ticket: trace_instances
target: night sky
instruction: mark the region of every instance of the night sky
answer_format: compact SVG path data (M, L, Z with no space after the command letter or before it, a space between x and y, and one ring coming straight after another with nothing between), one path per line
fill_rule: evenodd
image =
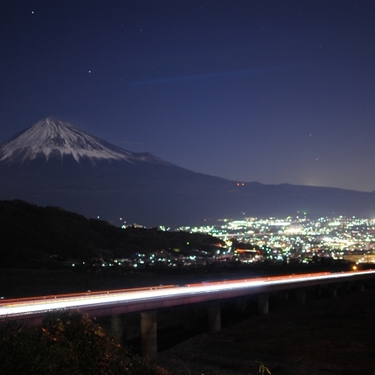
M4 142L13 135L47 116L53 116L69 122L80 129L130 151L151 153L165 160L194 171L238 181L256 181L266 184L289 183L293 184L336 187L366 191L375 191L375 0L122 0L2 0L0 9L1 81L0 116L0 142Z

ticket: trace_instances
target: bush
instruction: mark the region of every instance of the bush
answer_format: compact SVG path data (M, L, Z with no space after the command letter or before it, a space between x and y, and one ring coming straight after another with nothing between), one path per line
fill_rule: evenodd
M67 312L48 313L39 327L32 327L11 321L0 324L0 375L7 374L28 375L32 374L49 375L119 375L123 374L130 375L153 375L157 374L156 370L145 360L117 344L112 338L107 335L99 325L91 320L86 314L77 311Z

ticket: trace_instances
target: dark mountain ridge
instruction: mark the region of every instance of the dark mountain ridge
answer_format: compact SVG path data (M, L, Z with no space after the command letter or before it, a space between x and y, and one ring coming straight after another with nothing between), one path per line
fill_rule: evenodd
M287 184L275 185L264 185L256 182L240 183L191 171L167 162L147 153L134 153L124 150L78 130L70 125L56 120L46 119L39 122L0 146L0 172L2 179L0 186L0 199L19 199L43 206L58 206L70 211L77 212L87 217L98 217L116 224L120 224L120 218L128 223L136 222L148 226L167 225L171 226L186 225L196 225L224 218L239 218L245 216L267 217L276 216L301 215L305 212L311 217L342 215L351 215L371 217L375 214L375 194L342 189L291 185Z
M192 251L192 249L210 249L212 244L223 243L220 240L209 235L199 234L192 234L180 231L176 232L165 232L155 228L141 228L132 226L122 229L102 220L88 219L82 215L55 207L42 207L18 200L13 201L0 201L0 236L1 240L0 255L2 261L0 268L14 266L19 267L23 265L44 264L48 261L61 261L69 259L88 261L93 258L113 259L118 258L131 258L136 253L148 253L163 250L179 249L181 253Z

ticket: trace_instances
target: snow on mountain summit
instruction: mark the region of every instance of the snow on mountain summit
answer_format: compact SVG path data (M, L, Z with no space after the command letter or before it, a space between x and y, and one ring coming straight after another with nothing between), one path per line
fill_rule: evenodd
M162 161L147 153L143 154L133 153L110 144L105 141L90 135L79 130L68 123L57 120L46 118L13 137L8 141L0 145L0 161L16 161L23 162L27 160L32 160L43 156L47 160L53 157L59 157L62 161L64 156L70 155L78 162L83 158L88 158L92 160L124 160L130 162L137 160L156 162Z

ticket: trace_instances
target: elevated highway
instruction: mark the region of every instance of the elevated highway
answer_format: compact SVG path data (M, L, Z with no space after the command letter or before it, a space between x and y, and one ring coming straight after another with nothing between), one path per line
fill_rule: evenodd
M157 352L156 335L157 311L164 308L170 308L174 306L191 305L202 303L207 303L210 330L217 330L221 328L220 307L220 301L231 298L244 299L252 295L258 295L258 312L267 315L269 301L268 296L272 293L283 291L298 290L301 301L305 299L305 290L312 287L321 286L328 287L332 297L336 295L338 288L344 284L355 284L361 289L365 284L375 279L375 270L333 273L316 273L246 279L188 284L182 286L172 285L152 286L145 288L126 289L43 296L25 298L0 300L0 320L15 319L35 323L40 323L45 313L50 311L61 310L79 309L94 317L111 316L115 333L120 337L123 324L122 316L131 313L140 312L141 319L142 353L146 356L155 356Z

